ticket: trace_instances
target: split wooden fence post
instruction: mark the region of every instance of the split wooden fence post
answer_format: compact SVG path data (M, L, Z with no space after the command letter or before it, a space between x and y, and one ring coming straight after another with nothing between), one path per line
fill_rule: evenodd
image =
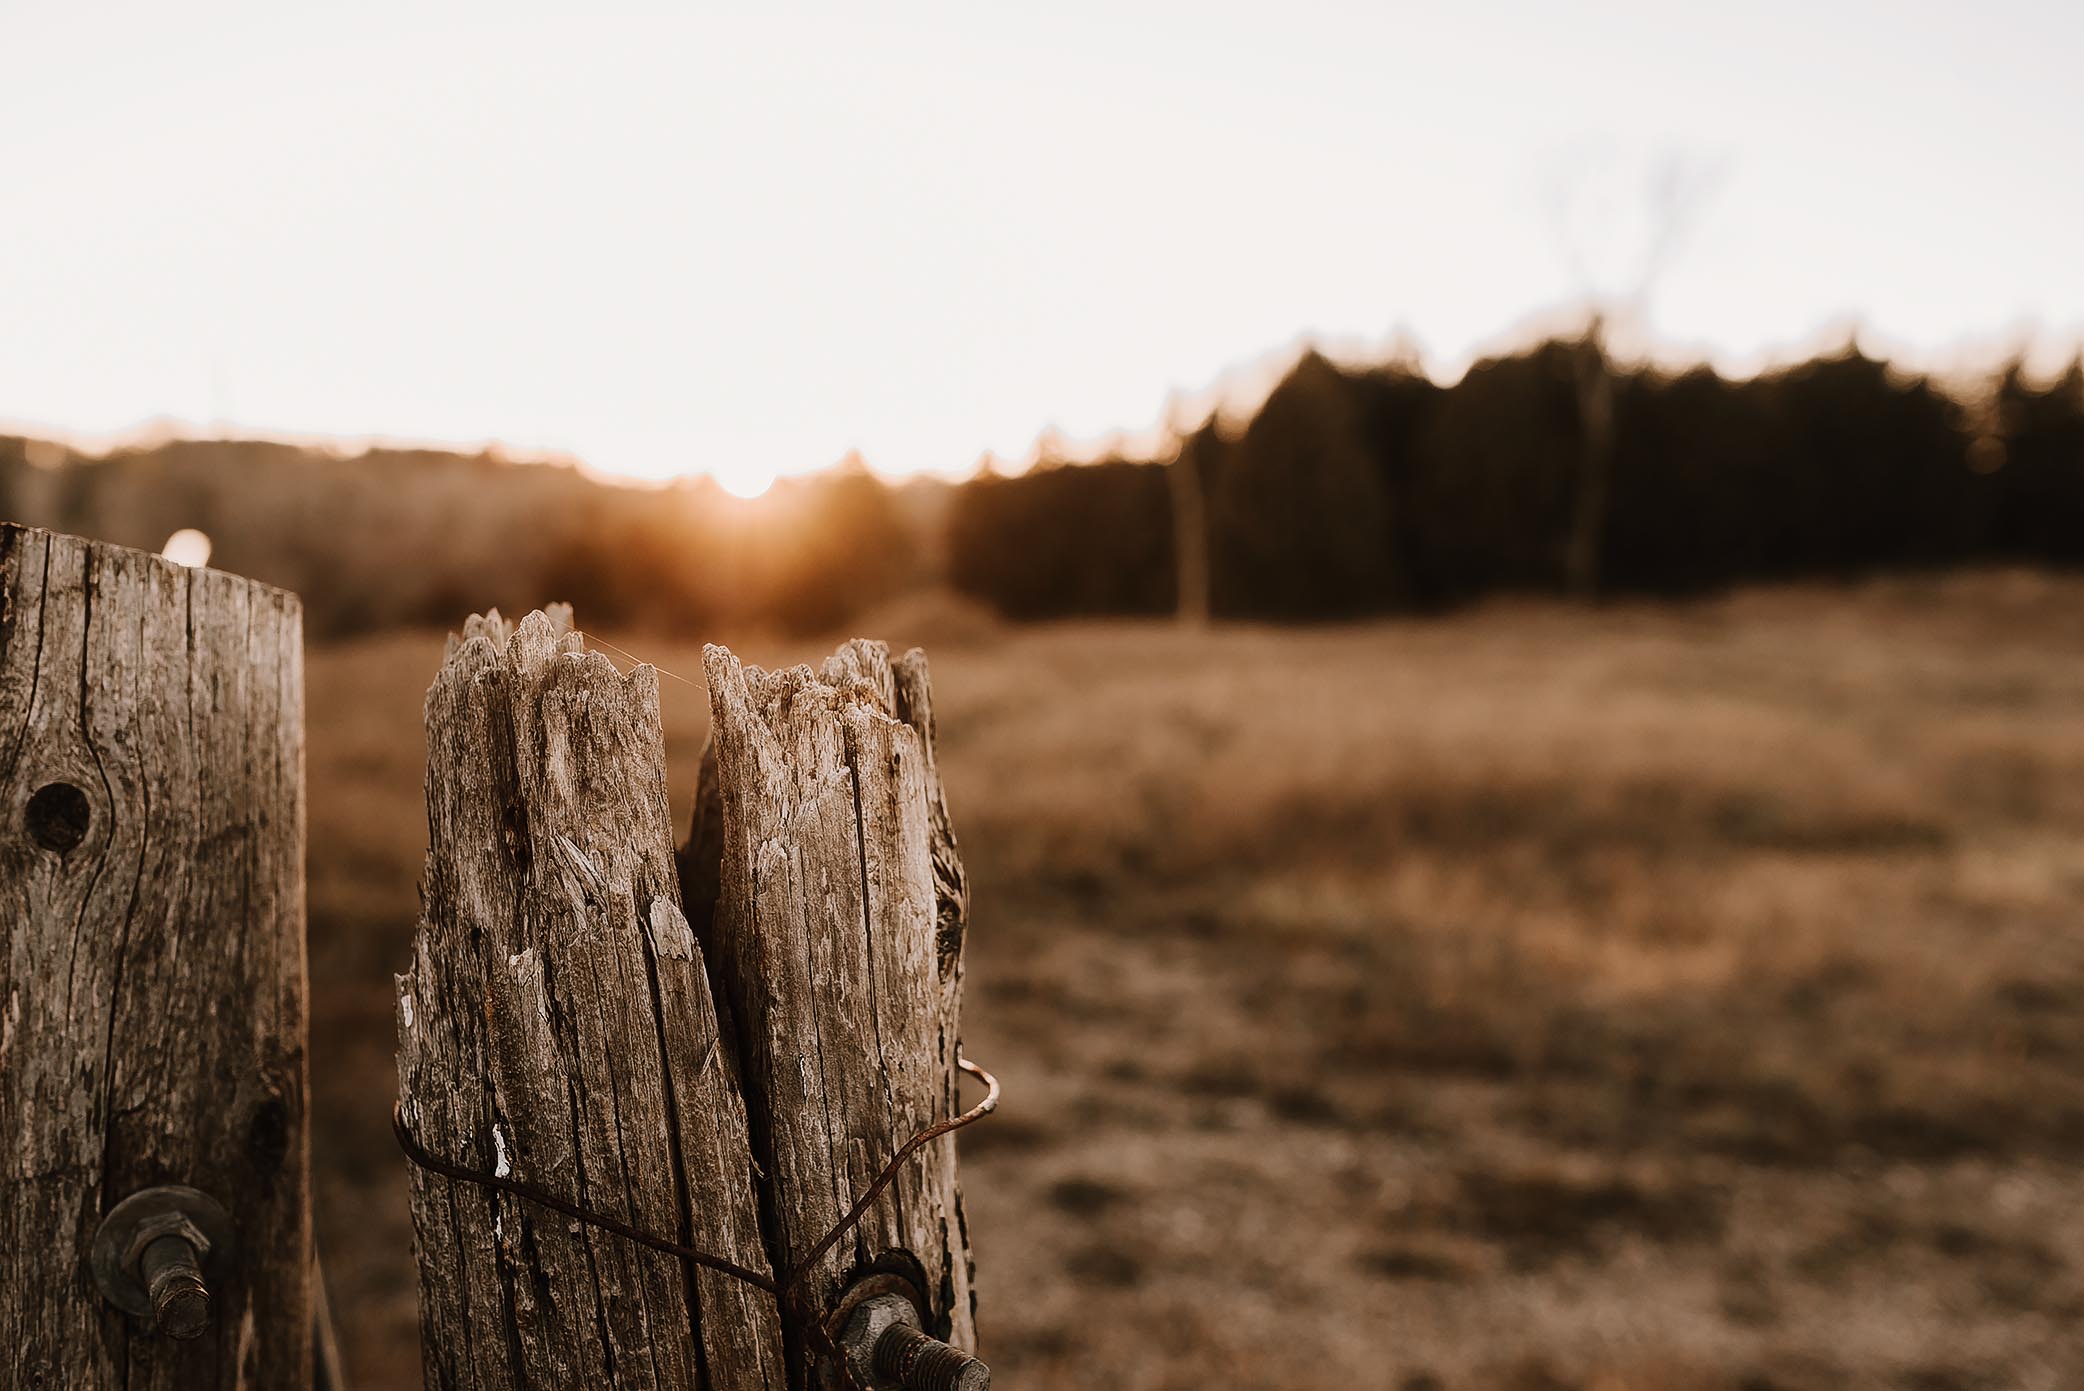
M714 724L691 837L676 874L654 671L620 674L553 610L511 628L495 615L472 619L450 649L428 699L430 845L423 919L410 972L399 977L401 1118L415 1142L451 1164L538 1186L559 1198L783 1281L917 1130L956 1115L957 1016L966 890L931 755L930 695L919 653L893 664L880 644L848 643L823 668L764 673L713 647L706 656ZM816 1339L767 1292L512 1194L420 1167L412 1180L427 1385L449 1389L560 1385L795 1391L836 1384ZM850 1234L802 1273L803 1309L824 1317L859 1276L899 1276L922 1304L929 1333L973 1349L972 1271L949 1136L916 1155Z
M9 1386L48 1388L309 1388L312 1380L313 1315L308 1180L301 611L294 595L218 572L184 569L141 552L10 525L0 529L0 808L0 892L6 895L6 949L0 967L0 1352ZM222 1239L196 1263L207 1284L207 1305L189 1285L161 1310L182 1339L109 1305L94 1275L96 1231L122 1200L165 1184L198 1190L223 1209ZM113 1273L136 1282L136 1263L115 1252Z

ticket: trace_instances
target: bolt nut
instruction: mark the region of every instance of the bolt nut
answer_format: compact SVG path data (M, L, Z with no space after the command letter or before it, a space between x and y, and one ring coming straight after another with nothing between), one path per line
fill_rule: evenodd
M878 1294L855 1305L837 1342L857 1385L864 1388L901 1387L908 1391L989 1391L989 1369L979 1360L923 1332L917 1307L903 1294Z
M875 1354L882 1335L895 1328L919 1329L919 1314L910 1299L898 1294L881 1294L863 1301L855 1307L838 1340L839 1346L857 1385L866 1388L877 1387L879 1380L875 1365Z
M151 1243L164 1236L178 1237L189 1245L198 1261L207 1256L212 1248L209 1237L181 1210L168 1210L147 1215L137 1220L122 1258L123 1269L135 1274L139 1273L141 1258Z
M194 1338L208 1330L213 1310L208 1277L222 1278L231 1272L235 1255L234 1229L229 1213L209 1195L185 1186L168 1185L144 1189L127 1197L106 1214L95 1234L91 1250L91 1269L96 1283L107 1302L127 1313L152 1320L159 1333L178 1338Z

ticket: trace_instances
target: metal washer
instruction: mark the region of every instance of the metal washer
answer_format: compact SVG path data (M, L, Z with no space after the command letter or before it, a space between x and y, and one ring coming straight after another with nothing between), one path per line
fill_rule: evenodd
M124 1312L148 1318L155 1314L151 1298L127 1260L140 1226L150 1219L176 1213L194 1224L209 1242L209 1249L198 1261L207 1277L231 1269L236 1240L234 1224L227 1210L207 1193L183 1185L163 1185L141 1190L123 1199L104 1216L94 1236L90 1258L94 1280L107 1301Z

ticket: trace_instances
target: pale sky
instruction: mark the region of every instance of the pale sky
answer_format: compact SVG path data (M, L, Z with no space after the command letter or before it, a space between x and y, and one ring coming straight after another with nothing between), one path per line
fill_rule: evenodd
M1720 173L1649 303L1650 333L1741 370L1862 323L1862 343L1931 364L2084 333L2084 4L2064 3L1324 4L751 5L139 3L0 0L0 423L93 438L165 418L213 432L392 438L570 453L601 470L651 478L707 469L741 492L858 450L879 471L965 473L986 449L1018 461L1046 426L1077 442L1153 424L1170 396L1252 379L1305 338L1340 345L1415 339L1441 374L1584 295L1553 216L1559 185L1622 212L1575 232L1604 289L1618 289L1636 252L1627 212L1660 151Z

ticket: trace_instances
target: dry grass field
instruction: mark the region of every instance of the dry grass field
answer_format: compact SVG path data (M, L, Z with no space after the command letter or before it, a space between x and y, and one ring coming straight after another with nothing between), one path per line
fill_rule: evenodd
M2084 580L1994 573L1748 593L1682 606L1498 606L1450 620L1291 631L1116 624L1010 629L922 609L865 627L931 653L953 811L976 884L965 1036L1008 1086L1004 1112L960 1141L980 1272L985 1351L1004 1388L1382 1387L1394 1391L2052 1391L2084 1385ZM393 1040L389 973L406 958L421 846L419 705L441 638L422 633L314 649L309 662L313 1036L320 1236L357 1386L417 1386L416 1322L402 1166L387 1131ZM668 680L664 713L682 822L707 716L701 692ZM617 633L612 640L684 675L700 670L695 646ZM809 655L810 647L748 643L757 661Z

